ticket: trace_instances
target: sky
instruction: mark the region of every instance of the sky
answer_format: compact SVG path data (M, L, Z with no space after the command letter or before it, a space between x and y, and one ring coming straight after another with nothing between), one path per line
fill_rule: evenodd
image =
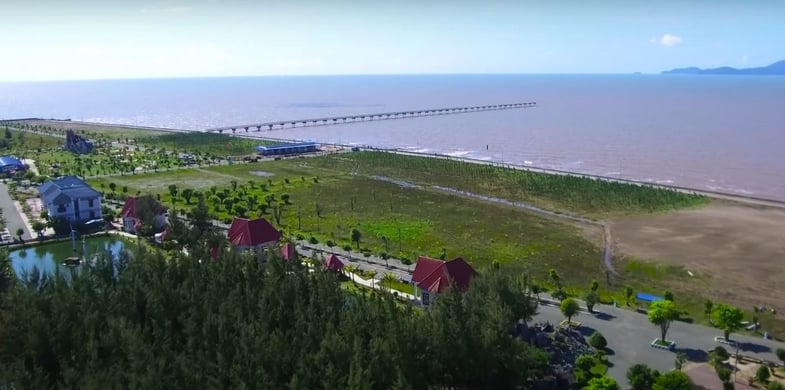
M0 0L0 81L275 75L405 74L454 73L654 73L677 67L762 66L785 59L785 1L773 0L732 1L728 0L647 1L631 0L540 0L268 0L246 1L218 0L99 0Z

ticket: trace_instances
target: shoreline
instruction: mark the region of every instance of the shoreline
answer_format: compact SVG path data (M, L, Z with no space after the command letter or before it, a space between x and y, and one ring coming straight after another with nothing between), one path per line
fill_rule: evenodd
M577 172L552 168L547 168L518 164L503 163L494 161L468 157L460 157L439 153L426 153L406 150L401 148L392 148L376 147L368 145L356 145L341 143L335 143L317 142L321 145L340 147L346 149L358 148L362 150L387 152L418 157L439 158L468 163L489 165L500 168L513 169L545 174L564 175L624 184L629 184L676 191L684 193L702 195L717 200L737 202L749 205L780 208L785 208L785 200L781 200L717 191L707 190L675 185L651 183L644 181ZM22 118L5 120L10 122L17 121L46 121L65 124L70 123L81 125L111 127L131 130L135 129L177 133L193 132L202 133L206 132L199 130L189 130L159 127L129 125L95 122L73 121L68 119ZM286 142L305 142L301 139L255 136L245 134L225 134L232 137L265 141Z

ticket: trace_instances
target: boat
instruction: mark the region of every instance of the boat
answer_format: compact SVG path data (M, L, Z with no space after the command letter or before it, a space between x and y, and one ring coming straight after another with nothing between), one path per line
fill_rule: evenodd
M69 257L65 259L64 264L65 266L76 267L74 266L79 266L81 263L81 258L79 257Z

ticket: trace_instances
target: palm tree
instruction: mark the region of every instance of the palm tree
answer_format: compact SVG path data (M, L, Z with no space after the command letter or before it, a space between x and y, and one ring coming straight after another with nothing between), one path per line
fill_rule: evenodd
M397 280L396 279L395 275L391 273L387 273L383 276L382 281L382 285L387 284L387 288L390 293L392 290L392 283Z
M349 273L351 279L353 283L354 281L355 272L356 272L358 268L359 267L352 265L348 265L344 267L344 272Z

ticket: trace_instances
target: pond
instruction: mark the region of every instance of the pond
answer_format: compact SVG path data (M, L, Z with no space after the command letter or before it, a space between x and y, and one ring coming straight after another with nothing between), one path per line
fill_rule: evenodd
M36 267L42 274L53 274L56 268L64 271L73 268L63 265L66 258L74 256L82 257L83 252L88 256L101 253L110 252L114 259L118 258L119 253L129 244L121 238L114 235L107 237L95 237L84 240L79 239L74 243L67 241L13 250L9 254L13 269L18 278L22 279Z

